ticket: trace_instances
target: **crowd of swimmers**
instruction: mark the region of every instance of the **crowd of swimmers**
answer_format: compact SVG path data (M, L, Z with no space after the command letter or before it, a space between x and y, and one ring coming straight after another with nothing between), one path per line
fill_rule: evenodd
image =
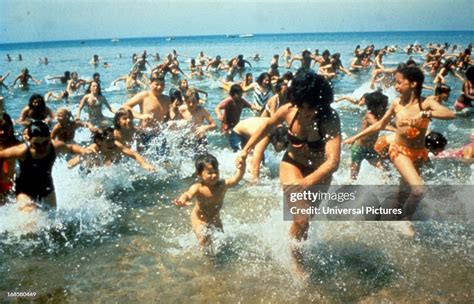
M115 79L112 84L122 81L132 96L117 109L113 109L101 92L102 83L98 72L89 80L80 79L77 72L66 71L64 75L50 78L64 85L64 91L58 93L32 94L16 122L24 127L20 142L14 134L14 120L4 111L8 98L2 98L0 122L0 158L3 162L0 177L1 205L14 191L19 208L24 211L53 208L57 205L51 171L59 154L76 154L68 162L69 166L99 167L118 162L126 155L150 172L156 169L141 154L158 137L158 154L167 156L169 143L161 134L166 129L184 133L179 145L192 152L198 181L172 203L178 206L195 205L191 216L193 229L201 246L206 249L212 242L212 230L223 230L219 214L227 190L237 184L245 176L247 156L253 153L250 170L252 182L258 182L265 149L271 144L276 152L285 151L280 164L280 185L331 185L332 176L339 168L342 144L351 145L350 179L357 180L361 164L365 160L389 175L391 162L401 176L400 184L410 190L399 196L393 206L403 209L400 219L410 220L426 190L420 168L429 161L428 151L437 157L455 157L470 162L473 157L473 143L452 151L444 151L448 141L442 134L429 128L432 119L455 119L455 113L443 104L452 92L445 80L450 75L462 82L462 90L454 105L456 111L470 111L474 94L474 69L471 57L472 43L460 52L457 46L428 44L426 52L419 44L402 49L396 46L377 49L371 44L364 48L357 46L349 67L344 67L339 53L302 51L301 55L294 55L288 47L282 55L276 54L272 57L268 71L260 74L254 83L251 62L263 59L257 54L246 59L241 54L224 61L218 54L214 59L202 52L190 60L189 68L181 68L179 57L187 57L174 51L162 60L159 54L133 54L129 74ZM342 140L340 115L330 105L335 99L330 81L336 77L349 77L363 70L371 70L371 87L394 86L399 95L391 103L380 89L364 94L359 100L344 95L335 102L346 100L367 109L362 118L360 132ZM218 160L210 154L206 134L219 126L233 152L237 153L235 175L229 178L220 178ZM201 89L188 86L188 79L220 78L220 72L225 73L220 86L230 95L215 106L214 113L207 111L205 104L208 93ZM396 68L386 68L383 63L384 56L396 52L427 54L424 63L418 64L411 58ZM79 95L82 87L86 87L75 116L68 107L61 107L54 113L47 105L48 99L66 100L72 95ZM307 239L310 216L294 215L289 236L299 241ZM40 83L25 67L11 84L27 90L30 81ZM74 142L77 128L88 128L92 135L92 142L85 147ZM243 108L250 108L256 116L241 120ZM178 83L166 94L165 85L169 77ZM299 265L303 258L296 246L292 252ZM5 81L10 73L6 73L0 80L0 86L10 90ZM89 64L99 66L101 58L95 54ZM104 107L115 116L111 119L102 114ZM422 89L434 90L430 96L422 96ZM88 119L81 119L83 108L88 108ZM425 74L434 78L432 85L425 82ZM378 136L381 130L389 131L390 135ZM309 206L309 202L301 201L299 207ZM148 61L151 57L157 62L154 67ZM249 102L244 96L250 92L252 97ZM15 176L16 159L20 170ZM297 70L293 67L298 60L300 64ZM286 73L280 73L279 68L286 68Z

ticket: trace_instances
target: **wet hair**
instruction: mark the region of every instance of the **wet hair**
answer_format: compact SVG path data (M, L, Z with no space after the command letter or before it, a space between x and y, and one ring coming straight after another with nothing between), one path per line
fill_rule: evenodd
M326 50L323 51L322 56L330 56L330 51L326 49Z
M91 88L93 83L96 83L97 85L98 91L98 95L101 96L102 96L101 87L100 83L95 81L91 81L89 84L89 85L86 91L84 92L87 94L91 93Z
M287 138L288 132L288 128L285 126L278 126L270 135L270 140L276 151L277 149L277 145L281 145L283 150L287 148L289 143Z
M96 73L94 73L92 77L94 78L99 77L100 79L100 75L97 71Z
M279 78L276 82L274 86L274 87L275 92L280 92L281 89L283 85L286 80L287 79L281 78Z
M407 60L405 64L407 66L414 66L414 67L418 66L418 65L414 59L411 58Z
M447 144L447 139L441 134L437 132L432 131L425 136L425 147L430 151L432 151L440 149L444 150Z
M150 83L156 82L160 82L165 83L165 78L161 76L157 76L159 77L153 77L150 79ZM161 75L160 73L159 75Z
M72 113L71 112L68 108L64 107L62 107L58 109L56 113L58 114L63 113L67 114L71 117L72 117Z
M465 74L466 78L471 82L474 82L474 66L469 66L466 71Z
M69 71L65 71L64 74L64 78L65 76L68 80L70 77L71 72Z
M312 71L307 72L301 69L299 69L290 84L288 93L289 99L293 105L298 107L306 103L313 108L328 108L330 103L333 102L334 98L333 90L331 85L323 76L319 75Z
M367 107L368 110L378 119L380 119L385 113L387 109L388 103L388 97L385 95L380 91L375 91L375 92L364 94L363 98L365 98L365 103Z
M451 91L451 87L445 84L437 84L435 88L435 96L440 95L444 93L449 94Z
M114 133L114 129L112 127L108 127L104 129L100 129L92 134L92 138L93 142L97 144L98 142L106 140L112 138L114 138L113 131Z
M197 104L199 101L199 95L197 91L193 89L189 89L185 94L185 96L184 98L185 102L189 102L187 101L194 99Z
M238 84L233 84L230 88L229 95L232 96L239 94L239 95L242 94L243 90L241 86Z
M127 116L131 118L132 124L133 126L133 114L131 110L129 109L123 108L119 108L115 113L113 121L115 130L116 129L121 129L119 121L121 117Z
M253 74L251 73L246 73L245 77L245 81L247 81L251 76L253 79Z
M271 79L271 77L269 73L265 72L261 73L258 77L256 81L259 85L263 85L263 82L265 78Z
M289 71L285 73L280 77L286 80L291 81L294 77L293 73L290 71Z
M32 94L29 100L28 107L35 112L43 112L46 108L46 104L44 99L42 95L38 94L34 93L36 94ZM40 102L38 106L33 106L33 101L36 101L34 100L39 100Z
M171 88L169 92L170 99L172 103L178 100L178 105L181 105L183 103L182 92L174 88Z
M0 129L2 129L6 132L5 136L6 138L6 142L15 142L17 141L13 131L13 122L11 118L6 112L2 112L1 114L0 112Z
M195 162L195 173L198 175L202 174L206 166L207 165L211 165L213 169L218 170L219 170L219 164L217 158L210 154L206 154L198 156Z
M304 50L302 53L302 57L307 57L311 55L311 52L307 50Z
M48 125L44 122L40 120L36 120L32 122L26 127L26 133L30 139L34 137L50 137L50 130Z
M399 65L396 72L402 74L404 78L408 80L410 82L416 82L417 84L415 89L415 93L417 96L421 96L422 89L424 80L424 75L420 68L416 67L418 66L413 66L405 64L400 64L402 65Z

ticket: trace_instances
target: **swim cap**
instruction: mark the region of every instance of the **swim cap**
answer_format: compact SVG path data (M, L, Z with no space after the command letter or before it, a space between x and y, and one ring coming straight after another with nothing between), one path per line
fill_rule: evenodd
M27 133L30 138L35 137L50 137L50 130L48 125L42 121L40 120L34 120L27 128Z

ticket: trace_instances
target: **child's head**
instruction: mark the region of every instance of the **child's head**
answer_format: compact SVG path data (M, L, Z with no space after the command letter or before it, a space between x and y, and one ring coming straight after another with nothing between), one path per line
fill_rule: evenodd
M106 127L108 128L98 130L98 131L93 133L92 135L92 139L95 144L101 149L106 148L110 149L114 147L114 143L115 139L113 134L114 130L112 127Z
M123 129L129 129L133 127L133 114L131 110L125 108L121 108L115 112L114 119L114 128L118 130Z
M30 146L40 153L44 152L47 148L51 141L50 138L50 130L48 125L42 121L37 120L30 123L26 128L26 132L24 132L25 139L29 142Z
M429 132L425 137L425 147L431 152L435 155L436 155L443 151L445 148L447 144L447 139L441 134L437 132Z
M264 87L268 87L270 84L271 77L269 73L265 72L259 75L256 81L260 86Z
M288 141L287 136L288 132L288 128L283 126L278 126L270 136L270 141L272 144L276 152L279 152L285 150L288 146Z
M445 101L449 99L450 94L451 90L450 86L449 86L445 84L438 84L435 88L435 95L441 97L441 101Z
M365 103L367 107L368 110L378 119L380 119L385 113L387 109L388 103L388 97L381 92L379 91L375 91L375 92L364 94Z
M472 83L474 83L474 66L470 66L466 71L466 73L465 74L467 79Z
M216 183L219 179L219 164L217 159L213 155L209 154L204 154L206 155L201 155L196 159L195 163L196 175L200 178L203 183L212 185Z
M60 124L64 124L72 120L72 114L69 109L65 108L61 108L57 110L57 115L56 113L57 119L57 120Z
M398 66L396 73L396 77L400 74L402 79L406 79L411 84L415 84L414 91L415 95L419 97L420 95L421 97L422 88L424 80L424 75L420 68L416 66L406 64L402 64Z
M193 108L198 105L199 101L199 95L197 91L193 89L191 89L186 92L185 97L184 99L186 104L188 107L189 108Z
M238 84L233 84L230 89L229 94L233 99L240 98L241 98L243 92L242 87Z
M182 92L174 88L171 88L169 92L170 99L172 104L175 104L175 102L177 106L179 106L183 103Z

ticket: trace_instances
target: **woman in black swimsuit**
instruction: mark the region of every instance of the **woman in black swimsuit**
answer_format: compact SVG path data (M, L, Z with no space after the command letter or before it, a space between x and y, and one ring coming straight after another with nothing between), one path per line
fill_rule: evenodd
M5 159L19 159L20 172L15 181L17 200L22 211L32 211L39 207L56 208L56 198L54 186L52 178L52 168L56 159L57 154L62 153L84 154L86 150L77 145L71 144L66 144L60 141L52 141L50 138L50 131L48 126L42 121L33 121L26 129L24 133L25 142L7 149L0 151L0 158Z
M333 174L339 166L341 138L340 133L340 121L338 115L329 105L333 100L333 92L331 86L323 77L312 72L299 70L288 89L288 98L290 102L280 107L270 118L267 123L263 126L251 137L236 162L244 161L251 149L276 126L285 122L289 125L288 136L289 146L280 164L280 181L283 186L295 185L304 187L318 185L324 185L329 186ZM305 240L308 232L310 215L293 214L293 223L289 232L291 237L299 241ZM295 203L291 203L291 207L306 208L310 206L310 201L299 201ZM302 260L300 250L294 247L293 255L300 267Z

